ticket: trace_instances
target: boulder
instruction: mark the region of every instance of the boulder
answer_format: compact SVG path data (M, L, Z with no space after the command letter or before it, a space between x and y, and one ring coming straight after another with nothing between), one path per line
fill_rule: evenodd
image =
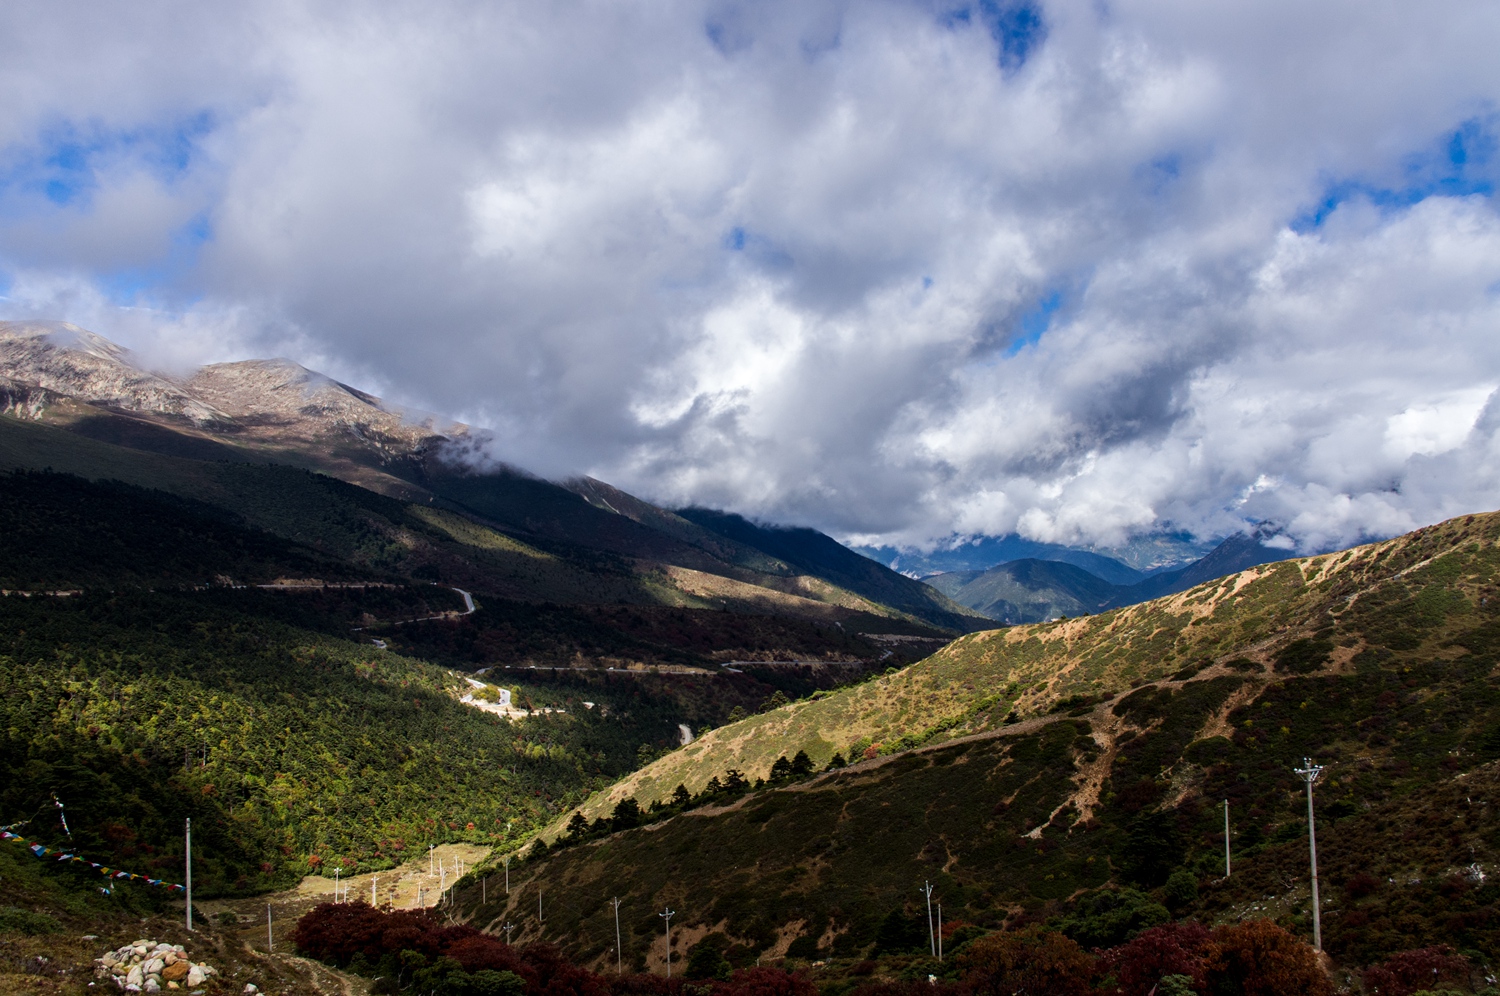
M159 974L165 966L164 960L158 957L154 957L145 962L144 971L147 975Z
M163 968L161 975L164 980L174 982L182 979L189 975L190 969L189 963L184 959L175 959Z
M186 978L187 985L191 988L201 986L206 978L203 966L195 965L189 971Z
M141 965L138 964L131 967L126 977L127 985L140 986L144 980L144 973Z
M150 993L156 993L161 991L161 987L158 981L154 978L148 978L143 988L144 991Z

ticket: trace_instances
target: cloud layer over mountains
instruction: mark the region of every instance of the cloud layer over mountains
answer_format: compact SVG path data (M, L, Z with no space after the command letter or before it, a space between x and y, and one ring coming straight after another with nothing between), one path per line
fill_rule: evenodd
M1281 525L1305 550L1395 533L1451 514L1500 507L1500 155L1500 7L1486 1L1201 4L1187 0L924 0L700 2L95 4L8 3L0 15L9 50L0 70L0 318L55 317L88 327L169 366L281 353L406 403L496 429L495 455L547 474L588 472L657 500L710 504L864 539L916 543L959 532L1107 543L1160 526L1222 536L1253 520Z

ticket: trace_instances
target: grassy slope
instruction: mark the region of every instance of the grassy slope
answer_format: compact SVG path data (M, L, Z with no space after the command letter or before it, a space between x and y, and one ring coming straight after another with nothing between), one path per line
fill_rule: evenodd
M1064 696L1126 691L1134 682L1159 678L1187 666L1244 655L1263 661L1281 645L1328 625L1343 598L1355 597L1359 606L1371 604L1367 588L1385 589L1404 583L1389 576L1419 563L1435 549L1446 552L1470 534L1488 551L1500 526L1500 515L1492 514L1448 522L1396 539L1335 554L1266 565L1154 601L1086 617L966 635L923 662L870 683L819 700L800 703L720 729L685 751L635 774L585 809L591 816L632 793L644 804L669 793L680 782L696 792L712 776L735 766L751 777L764 776L777 755L805 749L818 765L861 740L883 745L907 739L950 738L997 727L1013 708L1022 716L1038 715Z
M1081 891L1112 881L1153 888L1176 866L1194 869L1204 893L1187 911L1210 917L1270 914L1306 930L1302 801L1292 769L1306 753L1331 766L1320 786L1328 950L1357 964L1405 947L1445 941L1500 959L1500 888L1463 881L1458 868L1500 860L1490 761L1500 755L1500 514L1465 518L1343 553L1264 566L1166 599L1081 620L971 635L897 675L722 728L596 797L588 811L631 792L644 802L681 781L694 788L732 766L760 775L765 759L803 747L820 760L857 738L937 731L931 745L790 788L762 792L726 809L705 809L529 863L509 908L482 911L520 921L542 882L556 909L548 931L567 931L580 954L603 949L603 898L618 892L639 910L671 902L685 927L713 924L764 949L804 931L847 953L863 947L883 913L910 900L912 883L937 882L950 917L995 923L1022 908L1044 911ZM1240 854L1233 879L1214 880L1221 854L1219 799L1231 799ZM1361 871L1374 875L1373 895L1349 885ZM1049 713L1060 699L1113 695ZM1466 812L1455 818L1450 804L1461 789ZM1004 724L1012 708L1024 721Z

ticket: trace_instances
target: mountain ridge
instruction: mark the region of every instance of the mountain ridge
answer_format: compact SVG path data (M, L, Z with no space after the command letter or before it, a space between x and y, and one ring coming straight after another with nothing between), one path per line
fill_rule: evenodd
M958 632L981 625L976 614L875 563L865 572L843 569L839 576L859 590L788 564L773 554L708 529L598 481L550 482L502 464L483 471L464 458L478 438L470 427L387 404L377 397L284 359L211 364L184 378L141 370L127 351L88 330L55 322L12 322L0 324L0 398L11 418L46 424L104 443L172 458L231 463L286 463L329 475L386 497L426 506L429 520L443 509L532 546L539 545L610 575L635 574L638 597L764 613L828 616L815 602L835 607L834 619L887 615L900 622ZM725 579L705 584L697 575Z
M1067 561L1031 558L1004 562L984 571L968 571L928 576L922 580L954 600L1004 624L1043 622L1066 616L1092 613L1145 601L1184 590L1207 581L1265 563L1290 558L1291 551L1270 547L1257 535L1241 533L1227 538L1202 558L1182 567L1143 576L1129 585L1112 584L1087 569Z

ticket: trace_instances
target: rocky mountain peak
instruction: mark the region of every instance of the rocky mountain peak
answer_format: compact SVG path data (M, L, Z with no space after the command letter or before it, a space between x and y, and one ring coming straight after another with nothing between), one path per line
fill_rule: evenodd
M134 363L129 352L104 337L68 323L48 321L0 322L0 377L20 385L30 385L89 404L130 411L153 413L187 419L199 424L227 420L228 415L190 394L170 378L145 370Z
M185 428L241 444L338 451L358 460L383 462L431 450L432 446L470 435L468 427L426 413L404 409L285 358L229 362L207 365L185 379L146 370L128 351L104 337L68 323L46 321L0 322L0 409L38 419L47 408L64 399Z

